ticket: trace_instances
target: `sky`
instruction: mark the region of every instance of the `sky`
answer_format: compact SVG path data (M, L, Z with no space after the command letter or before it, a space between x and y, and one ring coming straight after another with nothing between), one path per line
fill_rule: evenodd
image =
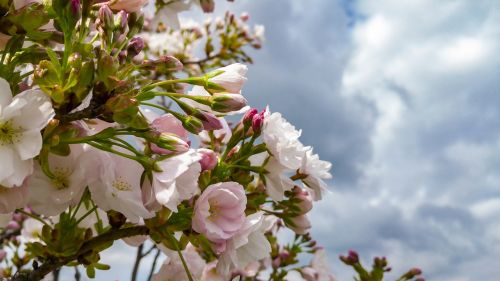
M330 183L330 194L316 206L311 215L313 236L327 249L332 269L339 281L352 280L352 270L340 263L337 256L351 249L357 250L367 265L373 256L386 256L394 269L393 276L415 266L422 268L425 278L431 281L500 281L500 125L500 1L490 0L404 0L313 0L237 0L233 5L219 0L215 14L221 14L228 8L237 13L248 10L252 22L266 25L266 40L263 49L251 53L256 64L249 66L248 81L243 93L252 105L262 108L268 105L302 130L302 143L312 145L321 158L332 162L334 179ZM131 263L122 244L103 255L103 260L124 269L106 277L128 281Z

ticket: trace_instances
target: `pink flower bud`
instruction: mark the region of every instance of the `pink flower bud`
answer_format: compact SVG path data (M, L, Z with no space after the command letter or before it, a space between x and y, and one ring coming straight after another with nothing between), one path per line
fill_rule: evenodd
M1 249L0 250L0 262L4 260L7 255L7 252L5 250Z
M197 151L200 152L202 156L201 160L199 162L203 171L208 170L212 170L217 165L218 161L217 154L213 151L209 149L202 148Z
M130 13L139 11L144 5L148 3L149 0L120 0L116 1L110 1L107 3L114 3L109 7L114 10L118 11L119 10L125 10L126 12L130 12Z
M305 267L300 270L300 273L302 277L303 278L307 281L317 281L319 277L317 270L316 270L311 267Z
M307 216L305 215L298 215L300 216L293 217L291 218L291 222L295 225L288 225L289 228L295 232L295 233L300 235L308 233L309 229L311 228L311 224Z
M19 222L20 222L24 219L24 215L20 213L14 213L12 217L13 220Z
M263 125L264 119L264 118L263 114L257 114L253 116L252 121L252 128L255 134L260 134Z
M213 71L216 75L210 78L209 81L215 83L224 88L226 92L233 93L240 93L243 86L247 79L245 76L247 71L246 65L239 63L235 63L224 67L220 68ZM208 75L210 76L210 72Z
M206 13L212 13L214 11L215 5L214 1L212 0L200 0L200 4L202 8L202 10Z
M300 213L298 214L305 214L307 213L312 209L313 205L313 200L311 194L306 190L296 186L293 190L295 198L300 200L300 201L297 205L300 209Z
M214 114L200 110L199 110L194 113L196 117L200 119L203 125L203 129L209 131L222 129L222 124L220 120Z
M98 17L99 19L106 28L112 29L114 26L113 12L111 10L108 5L102 5L99 9L98 13Z
M14 221L10 221L6 226L7 229L15 230L20 228L20 224L19 226L18 222Z
M241 12L240 19L245 22L248 21L250 16L249 16L248 12L243 12L242 14Z
M258 114L258 110L256 108L252 108L248 110L244 115L241 122L246 125L250 125L252 124L252 120L254 116Z
M130 42L127 49L127 55L130 57L134 57L140 53L143 50L144 46L144 41L139 37L134 37Z
M223 93L215 93L211 98L211 108L215 111L223 113L231 112L233 111L237 111L241 109L247 105L247 100L243 96L239 94Z
M161 133L158 138L156 145L152 145L151 148L152 151L159 154L166 154L175 153L177 154L185 152L189 150L189 144L183 140L178 136L174 134L166 133Z

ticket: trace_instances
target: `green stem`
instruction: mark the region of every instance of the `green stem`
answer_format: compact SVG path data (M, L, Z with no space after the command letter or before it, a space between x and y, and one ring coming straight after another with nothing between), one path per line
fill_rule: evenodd
M17 209L16 211L32 218L44 224L45 225L50 226L49 224L42 219L37 216L27 212L21 209Z

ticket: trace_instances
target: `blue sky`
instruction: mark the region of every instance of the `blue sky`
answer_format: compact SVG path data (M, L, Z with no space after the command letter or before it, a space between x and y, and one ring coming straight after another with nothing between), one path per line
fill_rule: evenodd
M331 183L331 194L320 203L312 215L314 236L328 251L333 271L340 281L352 280L352 272L338 261L337 256L355 248L368 262L374 255L386 255L398 274L414 265L423 268L427 280L452 281L497 281L500 277L500 119L500 1L484 0L404 0L357 1L337 0L237 0L235 4L219 3L215 12L221 14L227 8L237 12L250 11L251 22L266 25L266 42L263 49L253 53L255 64L250 67L244 94L254 106L263 107L268 104L303 131L302 141L333 164L334 179ZM109 278L128 280L129 258L123 255L124 246L117 247L103 257L125 269Z

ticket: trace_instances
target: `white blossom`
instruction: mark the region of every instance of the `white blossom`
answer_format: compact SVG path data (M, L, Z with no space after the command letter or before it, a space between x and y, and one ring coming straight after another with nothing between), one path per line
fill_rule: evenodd
M37 213L49 216L53 216L58 215L67 209L70 205L74 205L78 203L83 192L88 183L86 178L93 175L87 175L85 168L80 166L79 160L83 152L83 145L71 145L71 153L67 156L61 156L50 154L49 157L50 169L55 178L49 178L42 170L39 164L35 164L35 172L28 178L26 183L29 187L29 206Z
M198 161L201 160L201 154L192 149L184 153L163 160L156 163L163 170L160 172L153 172L153 177L152 186L157 202L175 212L177 211L177 206L183 201L191 198L200 192L198 185L198 178L201 172L201 166Z
M226 241L225 249L219 259L217 266L217 271L223 276L229 276L232 270L237 269L242 269L252 262L257 261L269 256L271 249L270 244L264 234L271 226L271 221L264 219L263 212L258 212L248 216L240 231L230 239Z
M323 180L333 178L329 171L331 168L331 163L327 161L320 160L318 154L313 154L312 149L305 152L301 166L298 173L306 175L308 176L302 180L305 184L307 186L313 190L313 196L314 200L320 200L324 192L327 191L327 184Z
M284 119L281 114L276 112L271 114L267 109L264 118L264 123L262 131L262 135L264 142L271 153L282 165L289 169L294 170L298 169L301 165L304 152L310 148L304 146L298 139L301 135L301 131L296 130L294 126Z
M133 223L138 223L144 218L149 218L155 215L144 207L142 200L141 188L140 184L143 167L137 162L133 160L113 154L90 148L83 164L89 169L94 166L95 176L95 180L88 184L92 198L96 205L105 211L112 210L120 212Z
M8 83L4 79L0 78L0 159L2 159L2 169L0 169L0 185L7 187L19 186L22 185L25 178L33 172L33 158L38 155L42 147L42 137L40 132L54 116L54 111L49 98L42 92L38 89L27 90L13 97Z

